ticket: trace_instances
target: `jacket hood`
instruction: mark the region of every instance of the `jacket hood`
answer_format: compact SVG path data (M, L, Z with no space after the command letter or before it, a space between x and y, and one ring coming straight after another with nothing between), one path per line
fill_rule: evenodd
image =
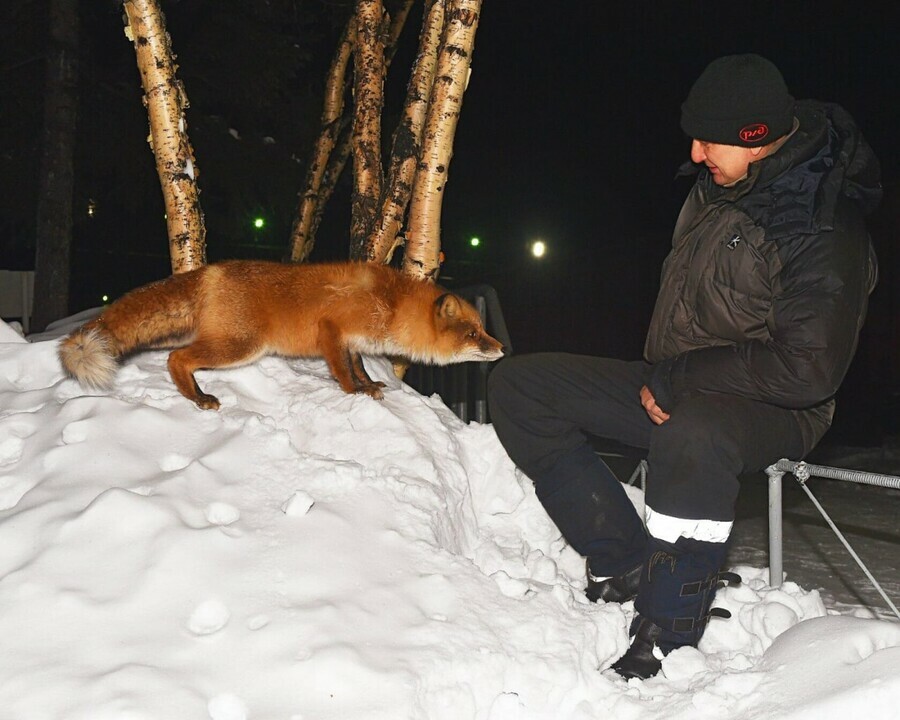
M832 205L839 194L844 195L857 203L865 215L876 208L881 198L880 168L877 158L851 116L839 105L806 100L796 103L795 113L799 121L799 128L779 152L759 163L759 183L764 186L769 183L776 185L787 170L797 167L804 182L815 181L827 195L821 199Z

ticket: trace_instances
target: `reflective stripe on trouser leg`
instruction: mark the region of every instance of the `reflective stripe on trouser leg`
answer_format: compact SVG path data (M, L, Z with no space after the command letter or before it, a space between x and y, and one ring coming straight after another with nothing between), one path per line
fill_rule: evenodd
M715 543L725 543L729 537L733 526L733 521L699 520L678 518L658 512L646 504L645 509L645 522L648 533L654 537L670 543L675 543L679 537Z

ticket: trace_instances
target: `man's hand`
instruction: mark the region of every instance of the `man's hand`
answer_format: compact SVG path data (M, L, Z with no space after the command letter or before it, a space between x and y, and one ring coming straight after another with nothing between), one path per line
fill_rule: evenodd
M653 395L646 385L641 388L640 392L641 402L650 419L656 424L660 425L669 419L670 415L659 408Z

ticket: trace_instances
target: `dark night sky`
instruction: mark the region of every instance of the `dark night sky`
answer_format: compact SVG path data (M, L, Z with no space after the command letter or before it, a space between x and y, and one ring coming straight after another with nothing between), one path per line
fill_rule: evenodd
M498 226L502 233L515 232L518 223L546 221L548 230L587 232L599 215L630 226L636 215L669 223L669 205L660 206L660 196L669 194L675 167L686 158L688 144L678 127L679 107L691 84L708 62L722 54L753 51L767 56L781 68L794 95L837 101L857 117L885 165L886 175L898 177L900 154L893 134L900 118L896 97L900 96L900 53L897 48L898 8L871 10L868 3L802 2L549 2L485 0L477 36L471 84L465 98L453 163L447 210L455 213L457 199L480 216L496 195L486 184L503 185L502 197L517 209L517 223ZM492 206L487 216L505 215Z
M880 158L891 199L872 223L883 271L850 385L856 393L900 394L897 315L900 311L895 275L900 151L895 135L900 125L900 3L770 0L732 2L725 0L484 0L474 51L471 81L464 99L443 205L442 245L447 257L440 280L449 287L486 282L497 288L516 352L550 349L633 357L640 352L672 226L690 183L674 180L676 168L688 158L689 142L679 128L680 105L695 78L710 61L722 55L754 51L776 62L794 96L839 102L853 114ZM232 79L190 74L196 32L212 22L225 5L185 0L164 3L175 48L192 105L187 114L195 147L204 147L203 134L212 131L197 118L221 112L204 106ZM96 55L120 73L118 81L90 77L101 90L113 89L99 107L83 108L83 116L125 122L110 110L115 103L140 102L138 70L122 80L134 57L121 33L120 13L112 2L95 6L84 30ZM245 155L198 151L203 202L208 228L223 224L219 214L236 209L216 204L216 179L224 162L239 162L250 183L278 163L256 166ZM349 213L346 182L326 211L312 260L346 257ZM389 139L397 102L404 92L420 25L420 10L412 15L388 78L385 135ZM127 269L92 268L95 277L115 278L125 291L143 274L166 272L164 225L159 221L159 256ZM131 145L116 148L111 162L143 163L152 193L153 161L145 144L146 117L135 111ZM224 46L222 67L242 62L263 40ZM539 238L549 243L549 256L537 263L526 252L529 241ZM267 153L304 154L281 135ZM298 0L296 7L338 8L349 3ZM83 298L95 298L94 280L75 274L72 286L93 286ZM326 68L334 45L324 36L319 64ZM222 148L249 146L249 139L235 143L221 126ZM278 183L291 196L299 189L294 178ZM272 124L260 109L254 119L260 130ZM472 234L484 240L477 253L466 245ZM215 232L208 237L211 259L218 257ZM258 77L261 94L268 87L265 66ZM203 20L192 26L188 19L200 9ZM289 228L290 216L271 223ZM1 89L14 88L9 72ZM89 270L82 252L80 269Z
M794 96L839 102L854 115L882 162L885 179L896 189L900 172L900 150L894 136L900 121L900 57L896 33L900 20L897 5L876 11L870 3L803 2L548 2L485 0L476 40L473 70L460 121L444 207L443 241L448 257L446 272L453 272L455 260L471 256L463 241L475 232L518 272L482 270L499 289L513 335L523 349L558 349L629 356L639 354L654 295L660 264L668 249L672 224L689 185L673 179L677 167L688 158L689 142L679 127L680 105L695 78L712 59L725 54L756 51L779 65ZM536 236L550 243L551 257L539 265L528 261L524 246Z
M657 287L660 265L669 248L671 229L690 182L674 180L676 168L688 158L689 141L679 128L680 105L694 80L711 60L728 53L757 52L778 64L794 97L835 101L851 111L880 158L891 197L872 224L881 261L881 282L873 299L856 362L847 378L833 436L849 430L857 442L878 439L883 416L895 414L900 389L896 237L900 231L900 150L895 133L900 124L900 7L875 9L876 3L827 2L555 2L485 0L446 193L442 241L448 257L445 274L466 274L457 261L473 256L464 241L475 233L497 252L482 251L491 262L478 268L479 276L497 288L516 351L559 350L638 358ZM531 261L524 250L536 236L550 243L551 256L539 263Z

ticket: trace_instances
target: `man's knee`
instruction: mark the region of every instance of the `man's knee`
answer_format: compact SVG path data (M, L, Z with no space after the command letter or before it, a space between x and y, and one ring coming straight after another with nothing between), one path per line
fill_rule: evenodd
M500 409L516 403L516 398L531 394L534 389L540 387L545 370L552 361L551 355L542 353L507 357L494 365L488 377L487 389L489 402L492 408Z
M488 377L487 390L488 404L492 422L502 442L508 451L511 444L521 445L514 439L523 432L520 427L521 421L525 415L530 414L526 410L531 403L527 395L527 389L531 383L526 377L531 373L528 369L531 363L528 356L512 356L502 360L493 367Z
M487 387L489 399L493 400L494 397L501 398L505 396L515 384L515 378L518 373L517 367L520 359L518 356L511 356L503 359L495 364L489 373Z
M510 357L502 360L492 368L487 380L487 393L488 405L492 420L495 426L504 423L508 414L510 405L515 404L512 398L518 394L517 369L517 357Z

